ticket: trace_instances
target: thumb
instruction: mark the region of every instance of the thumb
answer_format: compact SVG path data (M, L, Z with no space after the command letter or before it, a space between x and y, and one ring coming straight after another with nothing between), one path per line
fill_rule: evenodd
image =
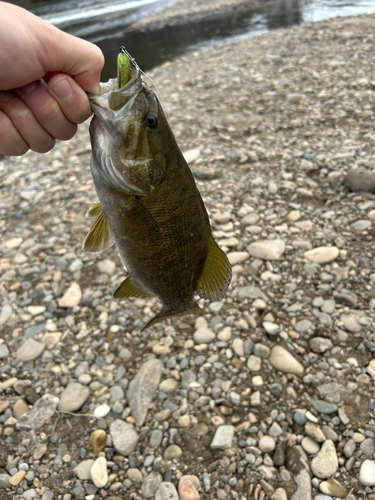
M73 78L84 91L91 93L100 93L100 77L101 71L104 65L104 57L100 48L91 43L63 32L52 26L51 27L55 32L53 37L48 40L49 46L44 63L46 73L51 72L55 72L67 74Z

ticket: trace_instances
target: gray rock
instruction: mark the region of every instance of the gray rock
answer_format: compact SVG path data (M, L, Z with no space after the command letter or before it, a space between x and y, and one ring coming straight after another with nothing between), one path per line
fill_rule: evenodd
M129 454L133 452L137 444L139 437L137 432L132 425L125 422L119 419L118 419L111 423L110 428L110 433L112 438L113 444L117 452L124 456L128 456Z
M270 335L274 335L280 331L280 326L277 324L272 322L266 321L262 323L262 325L266 332Z
M16 355L19 360L26 362L34 360L41 355L45 348L44 344L36 341L31 338L26 340L22 345L17 351Z
M289 500L311 500L312 494L310 471L307 455L306 454L300 445L287 448L286 459L286 468L293 473L296 486L296 490Z
M260 289L255 286L244 286L242 287L238 287L233 290L232 295L232 296L237 297L241 300L248 298L251 299L255 299L259 298L265 300L263 301L268 302L268 298Z
M1 310L0 317L0 329L4 326L11 317L13 313L13 310L10 304L4 304Z
M373 457L375 450L374 439L372 438L366 438L360 445L360 449L367 458Z
M304 319L305 320L298 321L295 326L295 329L298 333L302 334L306 332L311 328L313 324L311 321Z
M345 445L343 450L345 457L350 458L354 453L356 449L356 443L351 439L349 439Z
M7 345L5 344L0 344L0 359L4 359L5 358L9 355L9 351Z
M313 352L318 353L323 353L333 347L333 343L329 339L322 337L314 337L309 341L309 345Z
M160 445L163 438L163 433L162 431L158 429L154 429L151 433L150 435L149 444L151 448L156 448Z
M213 439L211 443L211 449L226 449L231 448L234 435L235 431L235 427L231 425L222 425L217 428Z
M100 272L106 274L110 276L115 272L116 268L116 263L109 259L105 259L103 260L98 262L97 265L98 268Z
M168 446L164 452L163 457L166 460L172 460L181 456L182 452L182 450L178 445L174 444L173 444L169 446Z
M5 473L1 474L0 475L0 489L4 489L11 488L11 486L9 482L9 480L11 477L11 476Z
M73 383L68 385L66 389L62 393L58 409L61 411L66 411L73 412L79 410L87 400L90 392L88 388L84 386L79 383Z
M285 251L285 244L283 240L277 239L271 240L260 240L250 244L247 249L250 256L265 260L278 260Z
M358 301L358 298L356 294L347 290L342 289L342 290L335 295L335 300L339 303L340 303L349 307L355 307Z
M80 462L73 470L74 472L80 480L91 480L91 476L90 472L95 460L91 459L90 459Z
M143 363L136 375L130 383L127 393L128 402L134 418L140 427L143 423L160 381L162 366L161 360L151 359Z
M153 498L159 486L162 481L162 476L157 472L151 472L149 475L142 484L142 493L144 498Z
M375 190L375 173L368 172L362 169L356 168L358 169L351 169L346 175L343 179L343 183L345 187L354 192L364 192L373 193Z
M206 327L201 327L194 332L193 337L194 340L196 344L206 344L212 342L215 338L216 336L214 332L210 329Z
M155 500L179 500L179 497L176 488L173 483L166 482L162 482L159 486L156 492L155 496Z
M327 479L334 475L338 468L338 461L334 444L331 440L327 439L323 444L318 454L313 459L311 462L311 469L315 476L321 479Z
M19 430L34 430L39 428L43 426L54 414L60 399L50 394L46 394L35 402L31 410L22 415L17 422L16 427Z
M338 411L338 407L335 404L331 403L321 400L312 400L312 405L317 412L324 414L328 414L333 413Z

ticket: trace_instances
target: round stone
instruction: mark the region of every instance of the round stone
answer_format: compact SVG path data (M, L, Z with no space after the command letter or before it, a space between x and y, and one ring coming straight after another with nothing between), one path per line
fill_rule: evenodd
M177 458L181 456L182 454L182 449L177 445L173 444L169 446L168 446L164 452L163 457L166 460L172 460Z
M262 452L267 453L272 452L275 448L276 444L274 438L268 435L265 435L260 438L258 447Z
M72 383L65 389L61 396L58 408L59 411L66 411L73 412L79 410L84 404L87 400L90 392L88 388L84 386L79 383Z
M200 328L194 332L193 337L194 340L196 344L206 344L211 342L215 339L216 335L213 331L206 327L202 327Z
M19 360L26 362L34 360L40 356L46 347L43 343L35 341L35 340L31 338L27 340L22 345L17 351L16 355Z
M304 253L304 257L311 262L315 263L322 264L330 262L334 260L339 256L339 252L338 248L334 247L327 247L321 246L323 247L317 247L307 251Z
M95 461L90 471L91 478L96 487L101 488L105 487L108 481L107 462L105 457L98 457Z

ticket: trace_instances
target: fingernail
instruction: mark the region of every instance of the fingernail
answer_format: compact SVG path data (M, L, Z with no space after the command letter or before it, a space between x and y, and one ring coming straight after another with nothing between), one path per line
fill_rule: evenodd
M37 84L37 82L33 82L18 88L18 90L25 94L29 94L30 93L36 88Z
M54 86L53 90L55 94L56 94L58 98L64 101L69 100L73 95L73 91L71 86L68 80L65 79L60 81Z

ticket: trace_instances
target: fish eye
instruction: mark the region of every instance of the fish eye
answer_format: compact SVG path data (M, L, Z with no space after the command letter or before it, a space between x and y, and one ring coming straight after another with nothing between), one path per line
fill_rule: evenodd
M158 125L158 116L154 113L150 112L146 114L144 118L144 122L148 128L153 129L155 129Z

